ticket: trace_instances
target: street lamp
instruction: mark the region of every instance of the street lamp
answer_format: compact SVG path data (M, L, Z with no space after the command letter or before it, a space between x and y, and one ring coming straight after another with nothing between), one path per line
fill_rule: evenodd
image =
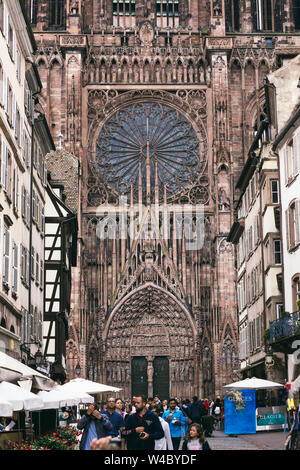
M43 355L39 348L35 355L35 360L37 368L38 367L40 366L43 360Z
M81 372L81 368L79 363L77 363L77 364L74 370L75 370L75 374L79 377L79 376Z
M265 363L266 367L272 367L274 364L274 362L272 348L270 345L267 345L266 348Z

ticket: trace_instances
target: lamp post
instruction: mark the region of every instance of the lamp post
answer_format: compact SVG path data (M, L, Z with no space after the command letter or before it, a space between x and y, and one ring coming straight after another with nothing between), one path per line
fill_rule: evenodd
M35 355L35 357L36 367L38 368L41 364L43 360L43 355L39 348Z
M266 348L265 363L266 367L270 367L274 366L274 361L272 347L269 345L267 345Z

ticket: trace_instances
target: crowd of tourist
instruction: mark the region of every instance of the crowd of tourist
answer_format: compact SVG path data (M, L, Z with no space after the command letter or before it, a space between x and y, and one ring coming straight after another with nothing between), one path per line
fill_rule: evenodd
M136 396L131 400L124 401L119 398L109 397L106 403L90 404L86 412L82 417L77 425L78 429L83 431L80 446L80 450L90 450L114 448L120 448L124 450L211 450L206 438L212 436L214 429L221 429L224 415L223 402L218 396L215 400L200 400L195 395L191 400L187 399L171 398L167 400L162 400L157 396L148 399L143 396Z

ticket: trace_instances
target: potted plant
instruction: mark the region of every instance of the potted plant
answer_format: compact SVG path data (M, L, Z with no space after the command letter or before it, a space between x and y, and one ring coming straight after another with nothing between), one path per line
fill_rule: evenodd
M270 338L270 329L266 329L263 334L264 339L267 340Z

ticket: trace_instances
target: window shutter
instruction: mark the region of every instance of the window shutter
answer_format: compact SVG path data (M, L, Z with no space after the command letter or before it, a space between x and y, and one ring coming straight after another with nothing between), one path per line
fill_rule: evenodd
M23 150L23 144L24 146L23 140L24 136L23 135L24 131L23 127L24 129L24 121L22 115L20 118L20 126L19 143L20 146ZM24 159L24 155L22 151L22 155Z
M284 148L281 152L282 152L282 158L284 159L285 177L285 184L288 184L289 174L288 156L288 145L286 144Z
M26 196L25 190L25 186L23 185L22 185L22 189L21 202L21 215L24 219L25 213Z
M30 223L30 196L31 195L27 194L26 199L26 218L27 224L29 227Z
M18 287L18 247L14 242L13 249L13 284L12 288L15 293L17 293Z
M7 112L7 76L5 71L3 68L3 75L2 92L2 103L6 112Z
M287 249L289 250L291 245L290 244L290 223L289 210L288 208L285 212L286 218L286 233L287 245Z
M20 248L21 255L20 260L20 276L22 280L24 279L25 271L25 258L24 251L24 247L21 243Z
M15 198L16 198L15 202L16 212L20 211L19 210L19 176L17 168L16 169L16 178L15 185L16 183Z
M10 233L8 229L5 229L4 234L4 268L3 279L6 284L10 283L9 282L9 258L10 238Z
M0 81L1 85L0 94L0 105L4 106L3 92L4 90L3 84L4 80L3 81L4 73L4 72L1 60L0 61L0 77L1 77Z
M8 150L5 144L4 162L4 181L3 185L4 187L4 191L7 192L8 190L9 185L8 182Z
M24 337L25 331L25 327L24 329L25 324L25 320L24 311L22 307L21 311L22 319L21 317L20 330L20 335L21 341L22 343L26 342Z
M29 258L29 251L26 249L25 248L26 252L25 250L26 256L26 283L28 286L30 281L29 276L30 261Z
M43 288L44 271L43 268L43 262L41 259L40 264L40 287Z
M38 340L42 342L43 338L43 317L42 312L40 312L39 323L39 335Z
M5 158L6 146L5 142L1 136L1 185L4 186L5 184Z
M15 95L12 91L12 105L11 103L12 108L11 123L16 135L16 102Z
M3 8L4 25L4 35L7 41L8 41L8 29L9 19L7 10L5 4Z
M11 50L12 56L12 60L15 61L16 53L16 38L15 31L13 31L12 40L12 52Z
M295 210L296 220L295 241L295 245L299 244L300 242L300 201L298 198L295 202Z

